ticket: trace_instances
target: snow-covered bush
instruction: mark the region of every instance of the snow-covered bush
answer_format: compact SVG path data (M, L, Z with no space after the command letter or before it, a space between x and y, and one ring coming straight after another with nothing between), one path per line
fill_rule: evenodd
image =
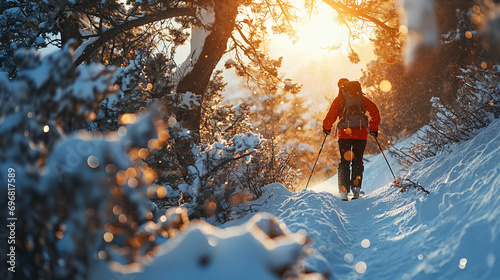
M262 148L256 153L252 155L252 161L239 167L234 179L235 178L243 191L252 195L252 199L258 199L263 193L263 187L275 183L280 183L288 189L293 190L299 186L298 181L299 174L291 162L297 155L284 150L274 141L267 140L262 144Z
M114 86L116 92L106 97L100 104L100 109L97 115L97 128L101 131L112 131L117 130L120 125L118 117L124 114L130 113L135 114L147 108L149 104L154 103L158 96L161 96L161 90L167 87L169 82L168 76L173 68L173 62L160 53L153 55L143 51L136 51L136 55L135 59L130 61L126 67L118 68L114 76Z
M187 181L175 181L173 174L158 179L157 183L163 182L160 187L165 189L161 197L156 197L152 200L162 208L166 208L181 205L189 209L191 218L211 218L217 222L225 222L230 219L234 206L259 198L262 194L263 188L269 184L277 182L291 188L291 185L296 184L297 175L290 163L292 155L281 151L276 144L253 133L237 134L233 138L226 140L219 136L217 140L210 144L201 144L194 146L191 152L194 156L194 164L188 167L189 176ZM164 167L170 164L164 154L161 160ZM162 153L154 151L157 156Z
M418 140L413 143L411 147L407 148L394 149L393 152L405 166L409 167L413 162L422 160L428 157L434 156L440 152L450 152L452 144L466 141L472 138L477 134L478 130L487 126L495 119L500 117L500 77L497 66L495 71L487 70L475 66L471 66L467 69L461 69L462 74L458 77L461 81L456 100L452 105L444 105L439 98L433 98L431 101L436 113L435 118L425 127L419 133Z
M168 107L180 106L185 109L190 109L196 106L202 106L201 126L199 143L195 143L195 136L189 131L181 127L173 116L166 120L171 125L169 142L162 148L152 152L151 156L146 159L147 164L157 172L160 178L155 182L166 190L165 196L152 199L162 208L183 205L190 209L190 217L214 217L219 222L225 222L230 216L232 205L258 198L262 192L261 189L270 183L278 182L289 185L294 174L289 165L290 158L279 152L279 148L270 141L264 141L261 136L255 133L250 121L249 109L244 103L237 106L224 103L221 94L225 87L220 71L216 72L212 79L206 92L205 102L201 103L190 93L179 94L174 92L164 99Z
M244 224L223 229L214 226L200 220L189 222L187 218L187 211L177 208L172 208L166 216L166 221L174 221L167 226L167 222L157 227L166 227L165 231L176 235L175 239L168 240L160 246L158 253L152 261L146 262L140 271L132 271L123 266L117 266L118 272L102 267L94 269L91 279L109 279L113 278L136 279L261 279L325 279L318 273L307 272L300 263L308 254L304 247L312 241L301 231L297 233L292 233L285 224L272 215L264 213L255 215ZM306 278L308 273L314 277Z
M206 91L207 98L205 100L201 105L203 118L200 131L202 141L208 143L217 141L217 138L222 136L224 139L229 140L234 134L245 133L252 130L252 126L250 114L250 109L247 102L241 102L237 105L228 104L224 99L222 94L227 84L224 82L221 70L215 72Z
M106 136L79 132L71 132L80 128L83 121L94 119L100 102L111 89L114 69L96 64L72 68L72 53L69 47L42 58L32 51L20 51L16 56L18 66L17 79L9 79L5 73L0 74L0 130L2 134L0 141L0 165L3 171L12 169L15 178L14 187L2 184L2 193L13 192L14 200L0 195L1 204L6 210L8 201L16 201L12 214L2 211L1 218L16 217L15 244L1 243L2 252L7 252L5 246L15 246L15 262L16 272L7 274L3 279L83 279L87 271L87 264L94 258L111 258L110 248L121 248L130 263L139 255L147 253L151 240L146 236L137 234L138 226L154 218L155 206L147 199L148 186L155 178L154 171L141 163L140 158L148 154L151 147L156 147L168 134L154 110L140 118L132 114L121 122L130 124L122 127L118 132ZM7 183L7 172L1 172L0 178ZM6 255L2 255L1 259L4 264Z
M214 216L219 222L223 222L227 220L229 216L231 208L231 198L237 191L242 191L240 186L232 179L239 166L247 164L251 161L252 155L260 147L262 140L258 135L251 133L246 134L236 135L228 141L221 139L210 145L200 145L192 149L195 160L194 165L189 167L190 177L193 183L184 185L178 186L182 194L191 201L189 208L193 217L209 217Z
M24 164L33 164L45 160L55 142L67 133L81 128L82 124L86 121L95 119L99 102L112 90L111 84L115 67L106 67L96 64L76 68L72 66L73 56L70 43L64 49L43 58L33 50L26 49L18 51L15 56L15 60L18 66L18 79L10 80L5 72L0 72L0 106L1 118L0 131L2 135L0 142L0 161L10 160Z
M49 37L57 32L50 34L52 30L57 30L59 25L56 19L58 14L60 13L67 1L52 1L50 6L45 2L32 2L28 4L25 2L21 3L17 1L3 1L0 4L0 40L3 44L0 44L0 70L7 72L11 75L15 75L17 64L14 60L14 53L20 48L45 47L49 41L54 39Z

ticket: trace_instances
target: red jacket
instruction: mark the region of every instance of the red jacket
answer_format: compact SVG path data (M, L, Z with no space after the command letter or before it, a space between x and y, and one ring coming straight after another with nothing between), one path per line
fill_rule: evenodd
M338 95L334 100L330 108L328 113L323 122L323 128L326 130L330 130L337 119L341 117L342 110L341 109L341 99ZM368 126L369 131L378 131L378 127L380 123L380 118L379 111L376 105L368 98L363 96L365 105L365 108L368 112L370 116L370 120ZM367 127L352 127L349 135L349 129L340 129L339 134L339 138L344 139L358 139L367 140Z

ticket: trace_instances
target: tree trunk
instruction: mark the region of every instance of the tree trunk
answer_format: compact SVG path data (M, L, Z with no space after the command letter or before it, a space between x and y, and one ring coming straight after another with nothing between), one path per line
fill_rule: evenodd
M192 92L200 97L200 105L205 98L204 93L206 89L216 66L221 59L227 47L227 44L232 32L235 28L235 20L238 13L239 0L214 0L215 20L213 24L212 30L205 40L202 51L191 72L186 75L178 84L177 89L178 93ZM199 133L201 121L201 106L191 110L180 110L177 114L178 119L184 127L189 129L195 136L197 142L199 142Z
M200 97L199 102L201 105L204 100L206 90L214 70L227 48L227 44L232 32L235 28L235 22L238 12L239 0L214 0L214 6L215 18L213 23L211 32L206 38L201 52L191 71L181 79L177 86L177 92L180 93L190 92ZM178 108L175 114L178 121L182 127L190 130L196 144L200 142L200 130L202 113L200 105L191 110L186 110ZM175 148L177 155L177 159L181 168L181 172L186 182L190 183L188 167L194 165L194 156L191 151L193 140L180 138L175 140Z

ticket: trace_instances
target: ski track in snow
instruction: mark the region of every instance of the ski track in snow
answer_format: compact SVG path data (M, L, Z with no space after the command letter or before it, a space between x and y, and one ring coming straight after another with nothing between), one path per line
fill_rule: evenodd
M342 201L335 195L336 177L317 187L321 192L315 192L316 188L298 193L285 194L280 185L269 186L269 192L275 194L261 211L269 211L285 222L293 232L304 229L314 238L315 255L305 263L317 268L321 267L320 260L326 261L333 273L333 279L500 279L498 263L500 259L500 187L500 122L496 121L470 141L457 145L452 153L442 154L415 164L406 177L416 180L432 193L425 195L422 191L413 189L405 193L388 186L385 174L379 173L383 186L374 189L363 198L347 202ZM368 162L365 172L373 167L380 168L380 157L373 159L373 166Z

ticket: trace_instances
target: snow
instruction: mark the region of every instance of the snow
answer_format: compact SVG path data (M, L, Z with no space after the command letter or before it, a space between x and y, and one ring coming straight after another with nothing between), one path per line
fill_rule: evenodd
M202 26L193 26L192 28L190 41L190 53L186 59L180 67L176 76L177 80L179 81L191 72L194 66L197 62L202 51L205 43L205 39L210 35L211 31L209 30L212 24L215 20L215 13L212 8L207 8L205 9L199 9L197 13L199 19Z
M168 275L174 279L207 279L218 277L222 277L226 279L275 279L266 266L267 262L272 266L281 266L280 261L288 255L291 259L301 249L299 245L288 238L267 244L262 236L263 232L255 228L262 219L259 215L255 215L248 223L228 231L221 230L202 222L197 223L191 227L181 237L162 248L166 253L151 263L152 270L143 275L149 279L162 279L162 271L173 271ZM245 265L253 259L261 259L267 256L269 259L261 261L262 266L251 266ZM175 268L184 267L188 259L194 269L185 270ZM197 264L205 255L208 259L206 266ZM222 266L227 267L223 273L217 269ZM269 250L274 251L270 256L265 252ZM255 230L250 231L246 228L251 226ZM236 264L227 266L228 263ZM274 254L278 258L272 258Z
M314 240L301 264L306 269L331 276L328 279L499 279L498 262L500 258L500 162L500 121L496 120L471 140L453 147L453 152L440 154L416 164L406 175L390 156L385 153L395 172L417 181L431 192L428 196L418 190L410 190L404 193L389 186L392 176L381 154L371 157L365 165L365 198L348 202L341 201L336 195L336 178L297 193L290 192L278 183L269 185L259 200L249 203L258 212L216 227L204 222L196 222L176 237L163 243L159 254L149 263L141 267L141 271L130 274L114 272L101 263L93 270L92 279L109 279L110 275L132 279L159 279L165 275L187 279L278 279L264 267L290 262L290 252L296 252L305 235ZM270 239L255 232L256 223L261 220L271 221L276 218L282 222L279 226L285 233L281 242L267 243ZM200 259L208 255L208 264L200 265Z
M188 91L189 92L184 93L180 93L180 102L179 107L186 109L191 109L196 106L200 106L199 100L199 96L196 95Z
M86 48L96 42L100 37L96 37L98 36L91 38L85 41L80 45L78 47L74 52L75 60L83 55L84 52Z

